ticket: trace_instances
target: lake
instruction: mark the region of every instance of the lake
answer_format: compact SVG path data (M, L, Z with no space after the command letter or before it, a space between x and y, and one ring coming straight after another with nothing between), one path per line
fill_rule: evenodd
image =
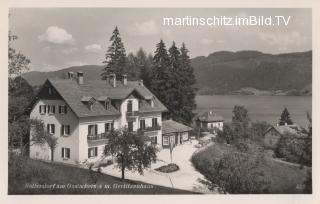
M265 121L271 124L275 124L277 123L284 108L287 107L293 121L303 126L303 127L307 127L308 121L306 115L306 111L312 112L312 96L269 96L237 95L197 95L196 98L197 108L196 112L200 112L207 111L211 109L218 114L224 117L225 121L231 121L233 107L236 105L242 105L246 107L250 118L253 121L259 120L260 121Z

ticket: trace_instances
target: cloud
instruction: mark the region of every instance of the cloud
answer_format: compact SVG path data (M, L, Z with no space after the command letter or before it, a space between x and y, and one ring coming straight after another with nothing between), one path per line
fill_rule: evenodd
M47 29L44 33L38 36L39 41L42 42L44 41L55 44L61 44L59 45L66 44L73 44L75 40L74 40L73 36L64 29L56 26L51 26L47 28Z
M141 23L136 23L135 26L136 34L139 35L145 36L149 35L153 35L158 34L160 30L156 24L154 20L148 20L150 21L146 21Z
M288 46L299 46L305 43L307 39L298 32L294 31L290 33L281 34L267 33L260 33L259 35L260 39L266 42L270 45L274 45L279 46L281 47L278 49L282 49L286 48L286 50Z
M207 39L205 38L201 40L200 41L201 44L208 45L216 43L217 44L221 44L225 42L224 40L216 40L216 41L211 39Z
M134 27L133 27L129 29L129 33L133 35L143 36L162 35L170 36L172 34L172 30L159 27L155 20L151 20L153 19L139 23L135 23Z
M93 44L85 46L85 50L88 52L98 53L102 48L101 45L97 44Z
M62 52L64 54L68 55L73 53L79 49L76 48L65 48L67 49L63 49Z

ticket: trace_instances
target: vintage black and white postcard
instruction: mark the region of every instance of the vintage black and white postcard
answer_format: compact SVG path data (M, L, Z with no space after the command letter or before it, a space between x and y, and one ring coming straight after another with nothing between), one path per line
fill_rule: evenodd
M313 87L315 47L313 39L313 8L309 6L293 8L280 6L276 8L264 7L169 7L79 7L75 5L66 7L8 7L8 83L8 116L7 121L8 183L6 191L8 195L147 195L209 195L212 199L218 194L289 194L312 195L316 178L313 173L315 144L312 119L315 115L312 104L313 94L317 89Z

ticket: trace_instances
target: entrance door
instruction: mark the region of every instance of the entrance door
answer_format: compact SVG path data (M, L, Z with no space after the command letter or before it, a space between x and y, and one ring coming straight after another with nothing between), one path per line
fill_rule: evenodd
M175 143L175 136L170 136L170 145L171 143L174 147Z

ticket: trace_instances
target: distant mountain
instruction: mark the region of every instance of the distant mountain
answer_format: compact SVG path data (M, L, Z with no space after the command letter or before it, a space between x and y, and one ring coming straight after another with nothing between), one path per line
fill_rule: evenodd
M80 71L84 72L85 78L86 79L99 79L103 66L104 65L87 65L83 66L75 66L63 69L61 69L57 71L43 72L35 71L31 71L24 74L23 77L33 86L37 86L42 85L47 78L66 78L68 72L75 72Z
M198 94L234 94L257 95L310 95L312 91L312 51L297 53L293 53L273 55L255 51L241 51L235 52L222 51L213 53L206 57L202 56L191 59L197 80ZM32 71L24 74L23 77L33 86L39 86L48 78L65 78L67 73L71 71L75 72L79 71L83 71L85 75L85 79L99 79L103 66L95 65L88 65L84 66L76 66L55 71L49 72L44 72Z
M307 95L311 94L312 73L312 51L297 53L279 54L277 55L267 54L256 51L242 51L236 52L222 51L210 54L207 58L202 56L192 59L192 64L195 69L195 73L197 80L197 84L200 94L241 94L264 95Z

